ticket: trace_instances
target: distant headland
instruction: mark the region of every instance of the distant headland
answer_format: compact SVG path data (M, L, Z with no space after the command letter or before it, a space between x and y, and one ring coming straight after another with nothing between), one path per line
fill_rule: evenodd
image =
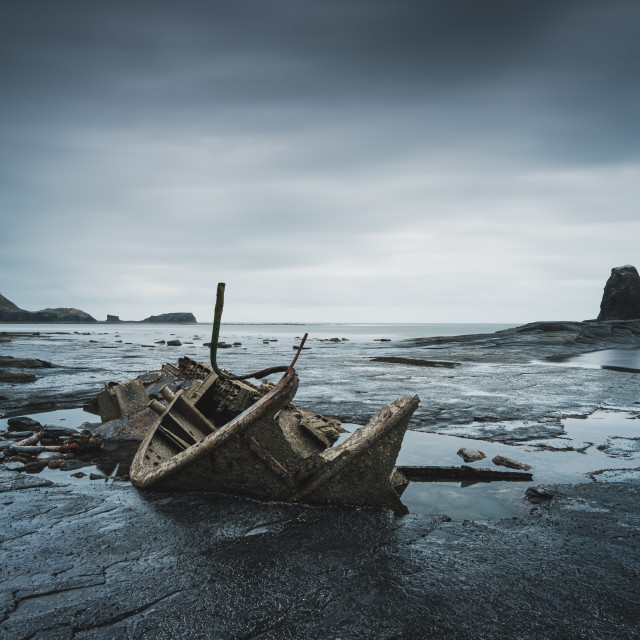
M15 304L0 294L0 322L7 323L91 323L97 322L95 318L80 309L72 308L48 308L38 311L27 311L20 308Z
M99 323L94 317L82 310L74 308L48 308L38 311L29 311L21 309L17 305L0 294L0 323ZM129 322L152 323L198 323L193 313L182 312L150 316L141 321L121 321L117 315L107 315L106 322L111 323Z
M195 316L189 312L175 312L173 313L165 313L163 314L150 316L141 321L124 321L120 320L119 316L111 315L107 315L107 322L112 323L130 322L153 323L197 323Z
M605 286L598 316L595 322L640 320L640 276L636 268L630 264L612 268ZM49 308L33 312L24 310L0 294L0 323L95 323L100 322L84 311L74 308ZM108 314L105 322L110 324L119 323L148 323L152 324L167 323L196 324L197 320L192 312L174 312L150 316L140 321L122 320L116 315Z

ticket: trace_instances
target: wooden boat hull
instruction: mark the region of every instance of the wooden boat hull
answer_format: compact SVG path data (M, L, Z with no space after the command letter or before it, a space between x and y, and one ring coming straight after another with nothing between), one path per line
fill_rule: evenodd
M293 399L299 380L293 371L284 376L274 388L250 407L219 428L206 415L206 405L210 400L210 392L219 380L214 372L202 383L205 388L192 397L181 390L170 402L142 443L132 463L130 474L133 485L144 489L225 491L259 497L270 495L263 487L265 463L258 463L259 456L252 452L259 449L257 436L266 430L272 432L275 415ZM185 437L184 430L191 436L191 440Z
M265 395L252 405L220 426L215 423L222 417L230 418L224 411L220 380L214 372L193 392L180 391L177 395L167 394L168 404L154 407L160 413L158 420L142 443L132 463L130 474L132 483L139 488L163 491L218 491L260 499L323 505L349 505L392 509L397 514L408 513L391 484L397 456L409 421L419 402L418 396L400 398L377 413L365 427L359 429L341 444L331 447L329 442L310 447L299 424L289 416L284 421L279 414L292 400L298 387L298 378L293 368Z

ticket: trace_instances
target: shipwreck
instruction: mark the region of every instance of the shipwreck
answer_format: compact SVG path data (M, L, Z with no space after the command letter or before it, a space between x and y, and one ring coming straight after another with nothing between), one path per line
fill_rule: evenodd
M236 377L218 368L216 360L225 285L219 283L211 342L211 366L184 358L180 365L194 381L176 392L165 386L159 391L163 401L153 399L149 405L155 417L133 460L130 471L131 481L137 488L160 491L210 491L228 493L268 501L280 501L319 505L345 505L389 509L399 516L409 512L398 496L408 481L394 465L409 422L419 403L418 396L401 397L378 411L368 423L340 442L340 422L295 408L292 402L300 382L294 366L303 348L307 335L302 339L291 364ZM245 381L251 378L260 379L275 373L284 374L276 384L264 383L258 388ZM106 390L101 402L115 406L121 398L116 389Z

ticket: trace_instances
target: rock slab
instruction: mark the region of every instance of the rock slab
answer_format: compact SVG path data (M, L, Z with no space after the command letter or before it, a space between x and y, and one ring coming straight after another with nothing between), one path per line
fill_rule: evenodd
M640 519L636 488L619 483L553 487L554 498L530 516L491 522L447 521L443 516L409 516L399 519L374 511L264 504L217 495L142 494L130 488L97 483L5 493L0 500L0 530L4 539L0 563L0 636L7 638L110 640L114 638L254 638L262 640L289 638L443 640L523 638L637 640L640 597L636 584L640 569ZM19 481L5 472L7 481Z

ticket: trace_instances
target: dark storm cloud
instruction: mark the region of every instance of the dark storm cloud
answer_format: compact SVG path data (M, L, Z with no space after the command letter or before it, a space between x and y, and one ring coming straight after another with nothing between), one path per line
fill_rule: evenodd
M89 285L101 284L102 297L108 289L107 271L137 300L171 258L171 275L164 275L174 300L180 287L169 279L207 273L236 275L249 290L254 273L266 274L291 287L304 275L311 316L313 297L328 294L320 279L358 281L363 300L375 291L374 281L393 271L410 289L432 273L443 279L440 305L480 290L479 278L496 278L500 287L509 287L504 264L524 288L543 290L560 267L570 280L605 278L611 265L635 260L629 252L636 214L639 143L636 118L640 108L638 3L619 1L534 2L289 0L217 2L92 2L63 0L4 3L0 12L0 186L2 270L20 272L9 279L32 292L33 306L63 303L52 293L41 304L33 299L54 289L41 276L52 273L82 300ZM347 286L337 286L336 301L357 304ZM185 304L207 286L204 275L185 294ZM597 247L596 242L620 237L619 247ZM570 233L582 241L566 256ZM462 301L450 313L462 313Z
M590 125L601 125L592 134L606 133L631 123L638 107L637 56L640 51L634 21L638 12L636 3L566 2L289 2L118 3L42 2L11 3L3 12L2 60L5 91L4 109L35 119L47 112L49 121L82 124L98 119L106 125L145 127L145 115L173 127L194 117L208 130L219 130L216 113L224 117L224 128L305 127L316 119L327 122L414 104L440 111L443 102L459 94L477 102L475 113L457 119L460 131L473 130L479 122L492 128L525 126L536 133L555 132L559 123L543 118L551 107L572 118L565 135L570 139ZM446 114L437 113L434 131Z

